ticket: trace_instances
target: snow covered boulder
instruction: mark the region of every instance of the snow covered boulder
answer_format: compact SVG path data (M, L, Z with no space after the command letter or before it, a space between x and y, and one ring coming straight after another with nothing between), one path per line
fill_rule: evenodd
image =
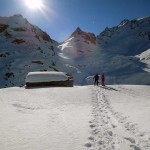
M45 72L29 72L27 75L25 80L26 84L27 87L40 86L60 86L73 87L73 78L71 74L68 74L63 72L47 71Z

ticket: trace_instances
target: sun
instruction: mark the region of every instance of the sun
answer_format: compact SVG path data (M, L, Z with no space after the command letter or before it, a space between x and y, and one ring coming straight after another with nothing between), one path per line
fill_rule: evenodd
M31 9L41 9L43 5L43 4L42 0L24 0L27 7Z

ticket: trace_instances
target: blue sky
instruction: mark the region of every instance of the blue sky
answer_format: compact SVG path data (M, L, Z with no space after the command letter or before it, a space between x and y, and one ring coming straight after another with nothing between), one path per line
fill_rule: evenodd
M32 9L28 8L25 4L25 0L1 0L0 5L0 16L11 16L15 14L20 14L24 17L28 19L29 22L39 27L44 31L48 33L54 40L60 42L64 40L78 27L85 31L94 33L96 35L100 34L106 27L112 27L118 25L123 19L127 19L131 20L137 18L146 16L150 16L150 0L42 0L44 6L40 9ZM35 0L29 0L32 1L37 1Z

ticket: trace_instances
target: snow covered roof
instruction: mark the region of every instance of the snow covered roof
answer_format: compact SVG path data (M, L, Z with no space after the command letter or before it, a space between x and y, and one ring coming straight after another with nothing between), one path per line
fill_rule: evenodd
M68 80L68 76L63 72L48 71L44 72L29 72L26 77L25 81L26 83L28 82L32 83L39 82L44 82L59 81L64 81Z

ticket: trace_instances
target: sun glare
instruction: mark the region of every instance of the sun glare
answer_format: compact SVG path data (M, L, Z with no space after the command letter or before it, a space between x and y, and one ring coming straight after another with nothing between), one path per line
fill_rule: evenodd
M28 8L33 9L40 9L43 5L42 0L25 0L25 3Z

